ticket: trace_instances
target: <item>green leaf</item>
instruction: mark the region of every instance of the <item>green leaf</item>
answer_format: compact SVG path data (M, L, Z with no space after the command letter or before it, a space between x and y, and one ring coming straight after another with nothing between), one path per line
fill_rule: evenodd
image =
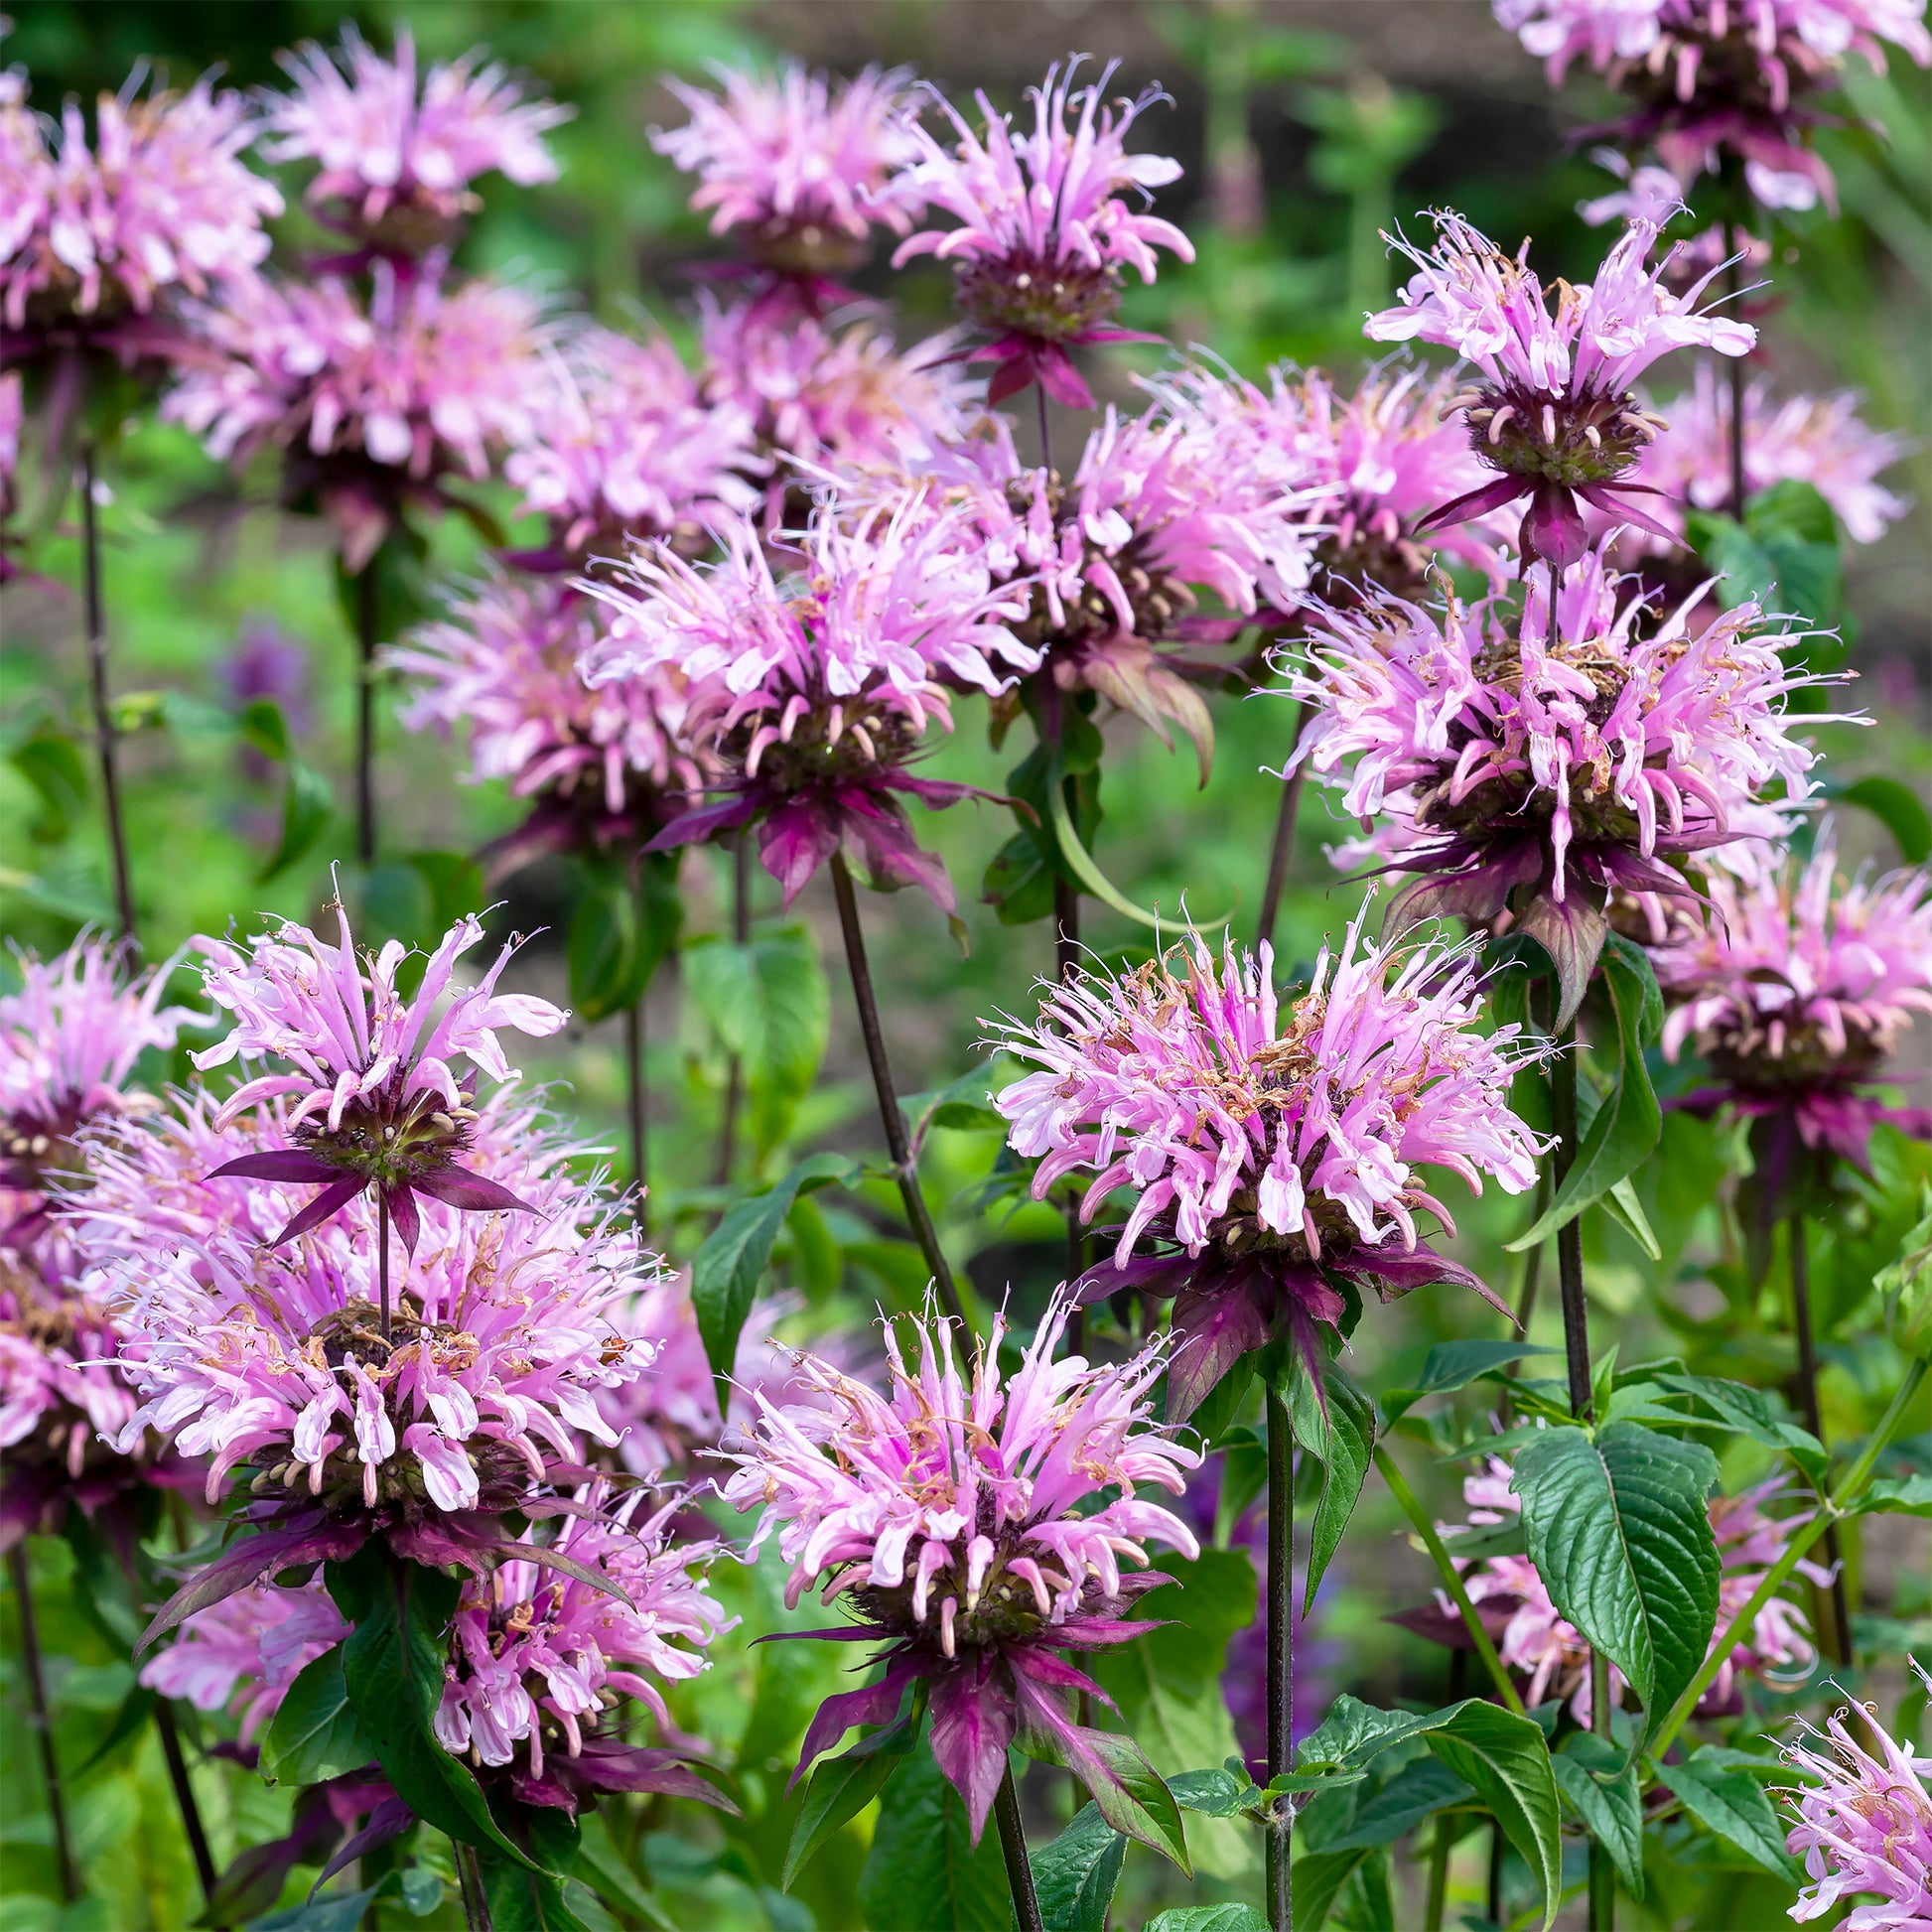
M941 1088L899 1097L899 1109L907 1124L910 1145L916 1155L932 1128L963 1130L1005 1130L1008 1124L987 1097L993 1084L988 1067L978 1065Z
M486 1849L480 1853L479 1862L492 1932L588 1932L585 1922L567 1903L564 1880L519 1859L502 1857Z
M1834 799L1859 806L1879 819L1892 836L1906 865L1921 865L1932 856L1932 816L1915 792L1899 780L1875 773L1842 786L1827 784L1827 794Z
M1540 1877L1545 1895L1545 1928L1553 1924L1562 1894L1561 1819L1558 1792L1547 1739L1535 1721L1480 1700L1468 1700L1435 1717L1441 1721L1424 1733L1424 1741L1446 1767L1473 1789L1500 1824L1511 1845Z
M1751 1772L1727 1761L1728 1753L1715 1759L1707 1746L1682 1763L1656 1765L1657 1777L1695 1819L1761 1866L1788 1881L1797 1882L1798 1867L1785 1852L1786 1833L1765 1791Z
M485 887L483 869L471 855L461 852L429 849L410 853L405 862L421 876L430 897L429 930L425 935L425 942L433 947L452 924L464 916L482 912Z
M1361 1491L1372 1456L1375 1438L1375 1417L1373 1400L1337 1370L1331 1368L1322 1376L1326 1402L1325 1452L1318 1451L1323 1469L1322 1487L1311 1531L1303 1614L1308 1615L1320 1582L1342 1538Z
M644 990L639 972L640 950L636 897L626 880L601 871L594 873L571 910L566 937L569 1003L579 1017L591 1024L632 1006Z
M1045 1932L1106 1932L1107 1916L1124 1862L1127 1839L1108 1824L1095 1804L1088 1802L1053 1842L1029 1858Z
M603 1812L585 1811L580 1818L581 1829L577 1867L581 1875L609 1905L662 1932L678 1932L673 1923L649 1891L642 1886L613 1839Z
M1383 1750L1416 1736L1434 1722L1430 1715L1384 1711L1371 1706L1345 1692L1337 1698L1320 1725L1296 1748L1296 1764L1304 1769L1329 1765L1344 1770L1358 1770Z
M271 698L259 697L246 704L237 716L236 726L244 742L261 756L277 763L286 762L292 756L293 740L280 705Z
M119 1747L144 1730L158 1702L157 1694L136 1681L129 1687L107 1731L86 1759L69 1775L78 1779L111 1756Z
M1167 1780L1171 1793L1182 1808L1217 1818L1237 1816L1260 1798L1258 1791L1244 1771L1239 1773L1232 1767L1241 1761L1235 1758L1227 1767L1175 1774Z
M1621 1422L1608 1425L1594 1438L1575 1426L1548 1429L1518 1451L1512 1488L1520 1498L1531 1559L1561 1613L1619 1668L1651 1718L1669 1709L1704 1660L1716 1624L1720 1564L1705 1501L1718 1475L1716 1459L1705 1447Z
M700 1247L693 1263L692 1291L700 1331L714 1375L729 1375L734 1367L739 1337L779 1232L798 1193L833 1183L850 1184L862 1171L849 1157L827 1152L814 1155L794 1166L769 1192L735 1203Z
M1530 1356L1562 1353L1558 1348L1512 1341L1469 1340L1440 1343L1431 1347L1415 1387L1389 1390L1382 1399L1383 1411L1392 1423L1428 1395L1456 1391L1473 1381L1492 1376L1510 1364Z
M323 837L335 815L334 791L326 777L297 760L286 767L281 827L277 847L256 877L257 886L270 883L302 861Z
M749 1085L753 1134L761 1153L781 1143L801 1101L812 1085L825 1049L829 1026L829 991L814 941L802 926L762 933L744 946L712 939L690 949L686 988L728 1052L739 1056Z
M1095 1776L1090 1763L1085 1769L1086 1782L1103 1817L1116 1830L1166 1856L1189 1876L1191 1865L1178 1805L1139 1744L1129 1735L1083 1727L1076 1731L1081 1743L1104 1768L1105 1775ZM1037 1760L1068 1767L1072 1762L1060 1732L1024 1727L1018 1740L1019 1747Z
M911 1713L867 1735L841 1756L821 1761L814 1770L793 1829L780 1879L781 1888L789 1890L796 1875L827 1842L877 1796L915 1740L918 1732Z
M1351 1825L1338 1837L1324 1841L1322 1852L1339 1852L1394 1843L1434 1813L1447 1807L1471 1802L1471 1786L1434 1756L1419 1758L1400 1769L1386 1784L1359 1802Z
M1724 1425L1769 1447L1791 1453L1808 1474L1815 1478L1823 1475L1829 1464L1829 1456L1816 1438L1789 1420L1782 1401L1773 1393L1725 1378L1687 1375L1664 1371L1651 1378L1661 1390L1691 1398Z
M1256 1373L1256 1354L1251 1351L1238 1357L1189 1417L1189 1424L1204 1445L1216 1445L1224 1433L1236 1423Z
M86 807L89 789L87 767L81 750L73 737L50 724L44 724L9 753L9 763L32 787L41 805L39 815L28 827L29 836L36 844L51 845L64 842Z
M1619 1070L1615 1087L1587 1127L1576 1159L1549 1208L1526 1233L1505 1245L1508 1252L1522 1252L1541 1243L1602 1197L1633 1172L1659 1144L1663 1114L1650 1080L1642 1049L1657 1039L1662 1026L1662 998L1645 951L1613 932L1605 939L1600 968L1612 999L1618 1031ZM1619 1204L1642 1218L1633 1194Z
M1932 1357L1932 1184L1921 1183L1918 1221L1903 1234L1895 1258L1875 1273L1872 1289L1885 1300L1887 1329L1897 1346L1913 1356Z
M1855 1505L1857 1513L1902 1513L1932 1517L1932 1475L1915 1473L1901 1478L1882 1478L1871 1481Z
M1641 1789L1635 1764L1609 1740L1584 1730L1572 1734L1551 1760L1559 1788L1594 1840L1605 1848L1626 1890L1638 1900L1644 1896Z
M1213 1905L1168 1908L1146 1922L1143 1932L1268 1932L1268 1921L1256 1907L1245 1903L1226 1902ZM1302 1920L1298 1897L1298 1921Z
M1008 1932L1010 1917L1009 1889L995 1831L988 1831L976 1848L972 1843L965 1801L941 1773L929 1748L923 1744L900 1760L881 1796L881 1810L870 1853L858 1883L858 1901L871 1925L902 1928L902 1932Z
M304 1668L286 1693L261 1747L260 1773L267 1782L300 1786L321 1783L371 1762L377 1754L355 1719L344 1675L345 1647L339 1644Z
M1306 1854L1293 1864L1294 1898L1294 1918L1297 1932L1320 1932L1345 1885L1378 1856L1378 1847L1364 1844L1345 1851L1324 1850Z
M383 1887L379 1884L351 1893L317 1897L280 1912L250 1920L248 1932L356 1932L365 1913Z

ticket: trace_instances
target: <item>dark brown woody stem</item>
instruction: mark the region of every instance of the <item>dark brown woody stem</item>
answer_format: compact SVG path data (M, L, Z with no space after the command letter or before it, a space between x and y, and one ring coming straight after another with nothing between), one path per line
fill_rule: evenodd
M165 1697L157 1701L154 1713L155 1725L206 1904L211 1901L217 1876L182 1746L177 1721L171 1703Z
M730 1181L734 1166L737 1119L743 1101L744 1071L740 1057L735 1052L729 1056L727 1083L715 1179L722 1185ZM750 918L750 828L741 831L733 846L733 941L742 948L749 942Z
M123 938L138 942L136 911L133 898L119 781L118 738L110 706L107 641L102 597L101 560L96 504L96 447L90 435L81 441L80 480L84 616L97 755L119 925Z
M1294 836L1306 768L1306 762L1291 769L1284 781L1257 929L1257 946L1272 943L1293 854ZM1293 758L1310 712L1309 704L1298 699L1294 704L1286 757Z
M635 1220L639 1235L648 1235L649 1220L646 1188L648 1183L645 996L641 992L624 1013L625 1042L626 1095L633 1183L636 1189Z
M62 1778L52 1728L25 1540L16 1541L8 1552L8 1564L17 1598L24 1668L29 1690L31 1726L36 1734L48 1798L59 1876L64 1901L70 1903L81 1895L81 1885L70 1837Z
M1033 1878L1015 1781L1009 1763L995 1800L995 1814L1012 1896L1015 1919L1020 1932L1044 1932L1043 1921Z
M475 1847L453 1841L453 1846L463 1907L466 1932L491 1932L492 1922L483 1881L479 1858Z
M358 654L356 782L358 859L365 866L373 864L377 847L377 817L375 791L375 708L376 656L378 645L378 582L374 557L355 577Z
M1809 1287L1808 1252L1803 1214L1793 1213L1788 1224L1794 1330L1798 1359L1798 1392L1805 1428L1824 1446L1824 1437ZM1835 1661L1845 1668L1853 1663L1854 1655L1847 1587L1845 1581L1837 1526L1834 1520L1825 1531L1823 1547L1832 1578L1830 1592L1833 1616L1832 1648Z

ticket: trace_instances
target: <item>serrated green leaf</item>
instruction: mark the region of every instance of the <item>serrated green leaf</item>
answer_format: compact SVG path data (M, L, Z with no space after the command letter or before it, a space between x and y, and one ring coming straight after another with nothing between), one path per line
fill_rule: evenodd
M1881 1478L1871 1481L1855 1505L1856 1513L1902 1513L1921 1516L1932 1516L1932 1475L1915 1473L1902 1478Z
M1052 1843L1030 1856L1030 1863L1045 1932L1106 1932L1107 1916L1124 1863L1127 1839L1106 1822L1097 1806L1088 1802Z
M1472 1801L1472 1787L1443 1762L1433 1756L1419 1758L1399 1770L1384 1786L1359 1801L1353 1822L1345 1832L1321 1845L1322 1852L1339 1852L1394 1843L1440 1809Z
M1496 1818L1512 1846L1539 1876L1545 1893L1545 1928L1553 1924L1562 1894L1561 1813L1548 1742L1537 1722L1480 1700L1469 1700L1435 1715L1437 1720L1422 1735L1430 1750L1474 1792Z
M1169 1788L1177 1803L1184 1809L1219 1818L1234 1817L1260 1796L1250 1778L1227 1767L1174 1774L1168 1779Z
M344 1673L344 1645L338 1645L305 1667L287 1691L261 1746L260 1772L265 1781L299 1786L321 1783L371 1762L377 1754L359 1725L349 1699Z
M1440 1343L1431 1347L1415 1386L1387 1391L1382 1400L1383 1413L1393 1422L1429 1395L1452 1392L1532 1355L1561 1353L1561 1349L1524 1342L1473 1340Z
M1146 1922L1144 1932L1268 1932L1268 1921L1258 1909L1245 1903L1227 1902L1203 1906L1168 1908ZM1298 1922L1306 1924L1302 1919L1298 1901Z
M881 1809L872 1847L858 1884L858 1901L871 1925L903 1928L903 1932L1009 1932L1010 1893L995 1831L988 1830L977 1847L973 1846L965 1801L939 1770L928 1746L922 1744L901 1760L881 1794Z
M1593 1838L1606 1850L1627 1892L1641 1900L1645 1887L1642 1859L1642 1800L1636 1765L1609 1740L1582 1730L1571 1735L1551 1760L1560 1791Z
M1296 1764L1303 1769L1328 1764L1344 1770L1359 1769L1384 1750L1419 1734L1433 1723L1431 1715L1380 1710L1345 1692L1337 1698L1320 1725L1296 1748Z
M841 1756L823 1760L815 1767L793 1829L780 1879L781 1888L789 1890L796 1875L826 1843L878 1795L901 1759L917 1740L917 1726L910 1713L866 1736Z
M1318 1586L1341 1540L1360 1494L1373 1453L1375 1438L1375 1414L1372 1400L1339 1371L1331 1368L1322 1378L1326 1402L1325 1453L1320 1456L1324 1476L1310 1536L1303 1616L1311 1608Z
M1762 1786L1748 1770L1708 1757L1702 1749L1683 1762L1657 1764L1655 1774L1691 1816L1762 1867L1787 1880L1796 1880L1798 1867L1785 1851L1786 1832Z
M1814 1479L1824 1474L1830 1459L1817 1439L1788 1419L1782 1403L1773 1393L1724 1378L1688 1375L1665 1371L1655 1375L1655 1384L1665 1392L1686 1396L1725 1426L1767 1446L1790 1453Z
M1293 1863L1295 1925L1299 1932L1320 1932L1348 1881L1378 1856L1379 1847L1363 1844L1347 1850L1324 1850L1307 1853Z

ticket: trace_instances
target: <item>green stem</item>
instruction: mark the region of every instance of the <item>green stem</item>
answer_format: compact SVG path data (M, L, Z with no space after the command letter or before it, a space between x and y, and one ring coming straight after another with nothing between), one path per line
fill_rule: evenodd
M30 1701L30 1725L36 1736L48 1801L62 1899L70 1904L81 1896L81 1883L71 1842L62 1774L54 1739L34 1603L26 1542L24 1538L15 1542L7 1554L9 1570L16 1594L24 1663Z
M1462 1619L1477 1652L1508 1709L1517 1716L1528 1716L1524 1705L1472 1603L1443 1540L1395 1461L1379 1445L1373 1451L1375 1463L1391 1492L1423 1542Z
M1740 1607L1649 1741L1649 1755L1659 1760L1687 1722L1726 1657L1730 1655L1741 1633L1749 1630L1762 1607L1775 1595L1813 1544L1820 1540L1863 1489L1876 1462L1931 1366L1925 1359L1915 1359L1857 1462L1834 1491L1796 1534L1748 1600Z
M491 1932L492 1923L476 1848L466 1844L453 1841L466 1932Z
M1266 1674L1267 1723L1266 1765L1270 1780L1292 1771L1294 1583L1293 1578L1293 1437L1287 1406L1271 1387L1267 1396L1268 1465L1268 1651ZM1293 1797L1274 1799L1267 1833L1266 1865L1270 1932L1292 1932L1292 1870Z
M1448 1817L1439 1814L1436 1824L1431 1853L1424 1932L1442 1932L1446 1904L1449 1858L1453 1846Z

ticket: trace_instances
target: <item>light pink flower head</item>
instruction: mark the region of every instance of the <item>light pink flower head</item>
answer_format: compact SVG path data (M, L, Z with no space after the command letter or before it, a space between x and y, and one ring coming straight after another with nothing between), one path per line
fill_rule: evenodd
M604 1515L569 1517L550 1550L602 1578L608 1588L544 1564L533 1555L542 1548L528 1535L486 1575L469 1582L456 1615L444 1689L432 1729L445 1750L487 1767L509 1766L521 1751L526 1766L511 1781L520 1801L573 1809L586 1789L670 1792L720 1802L713 1788L674 1762L679 1753L626 1746L604 1721L606 1710L627 1696L644 1704L664 1726L671 1723L659 1683L689 1682L710 1667L705 1652L716 1637L737 1625L705 1590L704 1573L721 1549L717 1541L673 1541L672 1519L686 1504L677 1494L646 1515L635 1490ZM595 1508L602 1498L592 1490L576 1500Z
M520 562L564 569L592 553L616 555L626 538L675 540L684 550L703 550L714 527L759 505L759 492L747 478L766 467L754 451L754 412L728 399L707 399L667 339L656 333L641 342L599 327L576 330L547 364L550 380L527 425L527 438L503 463L504 478L523 492L522 512L547 516L554 536L549 552Z
M1806 1742L1788 1748L1785 1759L1812 1781L1782 1794L1798 1820L1785 1841L1788 1853L1804 1858L1808 1883L1788 1916L1806 1923L1857 1899L1875 1895L1876 1902L1856 1905L1841 1922L1846 1932L1926 1932L1932 1921L1932 1758L1919 1756L1884 1730L1872 1705L1861 1708L1861 1735L1855 1737L1842 1711L1830 1719L1823 1733L1806 1725ZM1912 1669L1926 1683L1925 1669L1912 1658ZM1863 1740L1871 1737L1877 1754Z
M1698 345L1734 357L1750 350L1754 329L1695 308L1710 274L1677 295L1666 284L1671 257L1654 267L1646 260L1659 232L1654 222L1630 222L1589 284L1559 286L1555 311L1527 262L1528 244L1511 259L1457 213L1437 212L1438 243L1426 254L1398 235L1390 243L1418 268L1396 305L1368 318L1364 331L1372 341L1424 341L1450 348L1480 371L1458 406L1466 417L1473 452L1498 479L1440 507L1433 521L1484 514L1528 496L1519 548L1564 569L1582 559L1587 540L1578 498L1631 522L1647 520L1627 499L1627 473L1658 426L1639 409L1630 387L1653 362L1675 349Z
M875 223L903 235L911 225L908 207L883 194L890 179L918 159L909 71L871 67L839 85L788 61L769 79L720 63L711 64L723 95L668 77L665 84L691 115L681 128L650 130L651 147L697 179L690 207L709 215L713 234L730 234L768 268L812 281L846 272L863 262Z
M1123 1620L1124 1607L1157 1578L1123 1575L1122 1562L1146 1566L1148 1541L1159 1539L1191 1559L1197 1541L1180 1517L1138 1493L1145 1486L1180 1493L1199 1453L1150 1426L1148 1396L1164 1365L1159 1346L1120 1364L1095 1365L1076 1355L1054 1362L1071 1305L1056 1298L1010 1379L998 1367L1003 1317L965 1375L954 1362L952 1324L931 1317L912 1324L918 1356L909 1367L889 1324L890 1394L804 1357L799 1376L819 1391L824 1406L777 1406L760 1397L759 1419L729 1455L738 1465L723 1492L741 1511L762 1508L752 1550L776 1531L790 1605L822 1578L821 1601L841 1596L863 1626L891 1645L880 1685L828 1699L808 1728L794 1780L852 1725L891 1723L913 1680L929 1680L932 1746L942 1770L967 1800L975 1839L985 1824L1017 1730L1044 1731L1091 1788L1110 1794L1120 1781L1062 1706L1064 1688L1105 1695L1051 1653L1123 1642L1153 1625Z
M295 1589L259 1584L186 1618L172 1643L142 1665L140 1683L165 1697L184 1700L206 1714L230 1708L240 1721L240 1741L247 1744L272 1723L291 1685L304 1668L349 1634L349 1629L319 1578Z
M1603 941L1603 905L1612 889L1684 895L1688 889L1658 857L1718 845L1738 835L1733 820L1775 783L1792 802L1808 795L1814 753L1793 735L1784 700L1799 685L1827 681L1789 671L1757 606L1747 602L1704 620L1709 584L1672 612L1656 611L1605 563L1606 544L1562 582L1552 629L1547 567L1531 573L1520 616L1494 598L1467 607L1449 591L1433 611L1386 594L1313 618L1306 661L1289 665L1289 688L1313 708L1294 755L1369 828L1379 815L1392 823L1390 859L1421 876L1390 908L1397 924L1449 913L1488 922L1509 908L1563 969L1565 1015L1573 1012Z
M0 1251L0 1450L5 1450L6 1474L0 1485L0 1548L8 1547L42 1523L43 1513L52 1507L58 1522L70 1499L91 1511L132 1477L138 1480L153 1444L136 1439L129 1442L125 1460L105 1448L125 1430L138 1405L126 1383L109 1364L119 1342L113 1321L91 1299L48 1278L16 1252Z
M530 441L545 389L543 306L531 292L506 282L446 280L440 258L431 258L421 274L404 279L385 260L374 263L367 307L345 280L329 275L311 284L278 285L259 279L225 303L197 311L197 329L211 353L187 371L163 403L163 415L203 437L211 457L244 461L264 444L289 452L283 496L292 506L320 509L339 525L349 569L359 571L409 503L442 508L441 480L452 475L482 481L499 450Z
M397 977L410 951L393 939L374 957L357 955L345 911L338 901L339 944L332 946L293 921L250 941L246 952L221 939L199 938L206 989L216 1006L236 1018L229 1034L194 1058L203 1071L233 1061L282 1061L282 1069L259 1073L236 1090L222 1110L226 1120L269 1100L294 1101L287 1121L296 1146L285 1154L253 1156L220 1172L278 1183L319 1183L323 1190L276 1238L283 1241L319 1223L371 1187L397 1222L406 1250L415 1247L419 1194L468 1212L521 1207L505 1188L456 1164L470 1149L477 1076L502 1081L514 1077L496 1035L507 1028L541 1038L564 1026L566 1012L535 996L497 993L496 983L520 942L512 939L475 986L457 982L456 963L483 939L483 923L472 915L457 921L427 961L414 995L401 994Z
M1745 877L1714 869L1709 877L1710 912L1679 924L1651 957L1671 1008L1662 1039L1671 1060L1693 1043L1705 1054L1719 1083L1712 1095L1755 1117L1790 1117L1804 1146L1863 1165L1872 1125L1882 1119L1932 1139L1932 1112L1886 1108L1870 1091L1916 1016L1932 1014L1932 878L1922 869L1848 881L1838 872L1834 829L1827 820L1809 862L1775 861L1768 851Z
M383 60L350 25L333 54L312 41L280 59L294 85L289 95L264 92L265 156L276 162L313 161L318 167L305 196L336 226L385 254L409 259L446 244L461 217L479 205L468 184L484 173L499 172L522 187L553 181L559 169L542 136L571 117L573 108L524 97L524 86L475 51L452 63L434 63L420 78L412 34L406 24L396 31L394 60Z
M1513 1195L1534 1186L1539 1140L1508 1108L1510 1079L1538 1059L1511 1026L1481 1035L1479 967L1471 947L1386 947L1361 938L1366 906L1335 955L1323 948L1308 991L1284 1007L1274 984L1272 949L1253 955L1228 944L1219 968L1200 937L1124 977L1088 972L1045 991L1037 1024L1003 1021L994 1036L1005 1050L1038 1067L995 1096L1015 1152L1039 1162L1032 1186L1039 1199L1066 1173L1091 1172L1080 1214L1088 1221L1116 1187L1137 1196L1110 1258L1081 1278L1081 1297L1096 1300L1125 1287L1175 1297L1169 1415L1184 1420L1237 1357L1283 1334L1310 1348L1313 1323L1337 1324L1346 1308L1331 1276L1388 1298L1429 1282L1456 1282L1496 1300L1469 1271L1442 1257L1423 1239L1416 1216L1428 1212L1453 1233L1450 1212L1425 1188L1419 1167L1445 1166L1480 1192L1485 1173ZM1164 1251L1134 1259L1144 1236Z
M1455 1562L1471 1601L1507 1619L1494 1641L1504 1666L1526 1679L1525 1701L1533 1706L1551 1698L1567 1698L1579 1724L1591 1721L1590 1651L1587 1639L1557 1611L1542 1579L1527 1555L1499 1555ZM1716 1496L1707 1505L1721 1564L1718 1606L1712 1647L1755 1592L1809 1513L1772 1517L1767 1508L1783 1496L1782 1478L1774 1477L1732 1497ZM1774 1593L1726 1656L1697 1706L1699 1716L1722 1717L1741 1710L1738 1679L1754 1676L1775 1691L1788 1691L1806 1680L1818 1658L1807 1621L1795 1602ZM1494 1527L1521 1512L1510 1463L1492 1455L1484 1472L1463 1481L1471 1520L1461 1525L1440 1525L1453 1560L1456 1536ZM1808 1582L1828 1587L1830 1574L1803 1560L1796 1567ZM1619 1671L1609 1667L1609 1695L1614 1706L1626 1687ZM1438 1608L1449 1619L1456 1613L1445 1592L1437 1592Z
M995 691L1037 661L1009 626L1027 611L1023 592L996 584L959 517L932 517L910 497L850 516L828 498L794 539L795 570L775 574L770 549L749 523L727 530L721 560L696 567L664 546L638 550L616 584L582 583L617 614L608 635L585 662L591 684L673 671L686 687L686 743L720 762L725 800L684 813L652 841L663 850L758 821L762 862L790 898L842 843L853 843L880 885L919 884L949 913L955 902L942 864L916 847L897 793L940 806L972 794L971 788L917 777L905 769L929 724L951 727L949 684Z
M50 147L20 98L0 102L0 194L9 205L0 215L0 301L9 359L51 339L103 342L131 360L141 353L180 352L180 337L142 325L165 297L231 291L249 282L270 248L263 221L281 212L282 199L273 184L251 173L241 159L257 132L244 98L204 76L187 91L100 95L92 145L78 102L66 103L57 147Z
M914 128L920 158L897 178L894 192L913 205L950 213L960 226L922 229L898 245L895 266L923 253L956 264L958 303L969 318L997 338L975 356L999 363L989 394L995 403L1036 379L1069 407L1092 407L1092 397L1066 354L1068 345L1135 339L1109 324L1119 305L1123 269L1134 268L1146 284L1156 280L1159 247L1191 262L1193 246L1175 225L1132 207L1126 199L1173 183L1182 170L1172 158L1126 152L1126 138L1139 114L1167 96L1153 86L1134 99L1103 105L1103 93L1119 63L1109 63L1097 81L1076 91L1073 82L1083 55L1050 68L1042 86L1028 90L1035 106L1033 134L1017 134L981 92L975 95L983 126L977 132L943 96L937 101L958 140L950 150L922 126Z

